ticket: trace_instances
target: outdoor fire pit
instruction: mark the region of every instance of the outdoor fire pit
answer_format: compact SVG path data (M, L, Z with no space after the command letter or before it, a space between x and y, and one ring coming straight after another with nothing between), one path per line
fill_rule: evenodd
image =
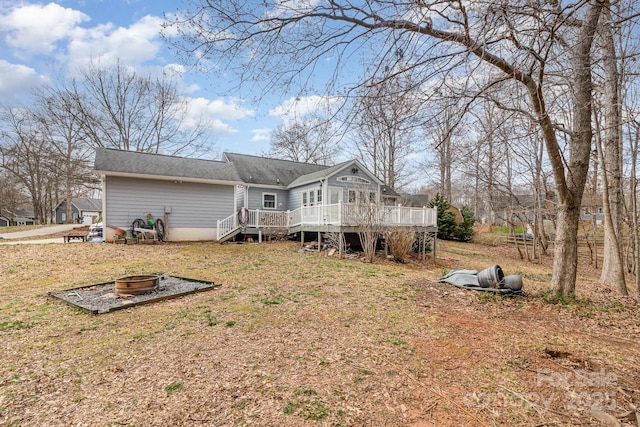
M159 274L161 275L143 275L123 277L114 281L99 283L48 293L49 296L63 301L71 306L85 310L93 314L101 314L121 309L165 300L199 292L215 289L222 286L211 281Z
M159 283L160 277L156 275L140 275L136 276L127 276L115 280L115 293L118 295L138 295L157 290Z

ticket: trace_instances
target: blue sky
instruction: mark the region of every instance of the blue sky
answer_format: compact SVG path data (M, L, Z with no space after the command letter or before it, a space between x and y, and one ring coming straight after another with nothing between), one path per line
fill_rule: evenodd
M254 154L259 154L269 148L269 134L272 128L290 119L294 115L300 116L316 108L325 97L314 95L303 98L295 98L286 94L267 94L257 104L242 98L240 93L229 92L229 88L238 83L231 75L225 82L184 68L172 52L167 49L159 34L164 13L177 11L180 1L158 0L63 0L39 3L31 1L0 0L0 103L5 106L16 106L28 102L29 94L43 84L54 84L62 77L69 77L79 68L99 58L100 64L110 64L118 60L124 65L143 71L169 70L174 75L191 101L193 115L204 115L213 126L218 150Z

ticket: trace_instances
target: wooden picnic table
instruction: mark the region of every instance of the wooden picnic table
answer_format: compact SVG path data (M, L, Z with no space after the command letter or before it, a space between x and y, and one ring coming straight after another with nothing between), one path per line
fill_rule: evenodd
M73 232L63 236L64 243L68 243L72 240L80 240L85 243L87 238L86 234L74 233Z

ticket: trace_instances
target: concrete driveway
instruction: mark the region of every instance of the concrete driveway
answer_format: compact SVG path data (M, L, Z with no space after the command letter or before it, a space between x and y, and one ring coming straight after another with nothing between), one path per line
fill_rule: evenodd
M46 236L48 235L71 231L71 230L85 226L80 224L64 224L62 225L58 225L33 229L29 230L6 233L0 233L0 244L24 244L51 243L63 243L63 238L53 238L47 239ZM43 239L22 241L19 240L25 238L43 235Z

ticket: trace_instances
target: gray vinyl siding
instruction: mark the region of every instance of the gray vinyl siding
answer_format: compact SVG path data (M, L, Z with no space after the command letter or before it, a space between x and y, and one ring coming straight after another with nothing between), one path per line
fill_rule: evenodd
M379 187L375 178L361 170L354 174L351 171L352 166L350 166L332 175L328 180L328 185L332 187L340 187L344 189L343 194L344 201L347 201L348 194L347 189L351 189L373 191L379 194ZM370 184L349 183L338 181L337 179L344 176L357 176L366 179L372 183Z
M237 185L235 188L235 211L236 211L241 208L245 207L244 204L246 187Z
M55 212L55 224L62 224L66 222L66 221L62 219L63 215L67 213L67 202L63 201L58 207ZM80 217L80 213L76 207L72 204L72 217L74 220L74 222L78 222L78 218ZM75 218L74 216L75 213Z
M107 177L105 184L106 206L106 220L108 226L127 227L137 218L144 218L147 213L151 213L155 218L164 218L165 208L170 209L169 219L170 227L183 228L208 228L217 226L217 221L225 218L234 213L234 186L183 182L163 181L117 177Z
M311 190L316 190L320 189L319 182L313 182L313 183L291 189L290 192L289 210L294 210L300 208L302 205L302 193ZM327 203L323 200L323 204Z
M276 210L282 210L284 211L288 209L289 201L289 194L288 190L273 189L256 187L249 187L248 204L248 208L252 210L259 209L263 209L262 202L262 197L263 193L276 194Z

